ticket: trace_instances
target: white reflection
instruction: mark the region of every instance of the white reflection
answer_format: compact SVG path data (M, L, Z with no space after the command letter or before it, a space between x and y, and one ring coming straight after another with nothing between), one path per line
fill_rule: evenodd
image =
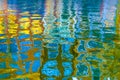
M75 77L72 77L72 80L79 80Z

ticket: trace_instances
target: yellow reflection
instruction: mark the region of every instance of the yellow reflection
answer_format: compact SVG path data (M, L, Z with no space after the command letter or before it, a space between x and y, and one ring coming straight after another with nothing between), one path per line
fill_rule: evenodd
M6 16L5 18L6 13L5 15L1 15L3 14L3 11L0 11L0 34L4 34L7 33L6 37L8 35L9 35L11 39L12 38L16 36L18 35L16 34L18 30L18 34L34 34L32 35L37 34L41 34L43 31L43 25L41 21L42 20L38 20L35 18L40 18L40 15L38 14L34 14L28 17L22 17L22 15L29 15L29 12L25 12L20 14L19 16L21 16L21 18L18 17L14 14L7 14L7 18ZM5 36L0 36L0 40L1 39L5 38ZM14 11L12 10L7 10L10 11ZM4 32L7 31L9 32ZM31 32L33 33L30 33Z
M4 32L4 28L5 30L4 26L0 25L0 34L3 34Z
M12 29L17 29L18 28L18 24L16 23L12 24L8 24L8 27Z
M0 16L0 34L4 34L5 26L3 24L4 20L4 16ZM0 39L2 39L4 38L0 36Z
M5 36L0 36L0 39L5 39L7 37Z
M15 21L17 19L15 15L13 14L9 14L8 17L9 20Z
M30 19L26 17L25 18L21 18L20 21L21 22L30 22Z
M35 34L41 34L42 33L42 29L39 25L39 27L32 27L31 30L32 28L32 33Z
M20 23L21 30L22 29L28 29L30 25L30 22L22 22L24 23Z
M22 30L18 33L23 34L29 34L30 32L30 30L26 29L28 30Z

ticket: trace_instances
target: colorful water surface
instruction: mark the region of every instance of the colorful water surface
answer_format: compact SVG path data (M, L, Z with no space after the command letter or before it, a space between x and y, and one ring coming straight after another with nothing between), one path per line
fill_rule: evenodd
M120 80L120 0L0 0L0 80Z

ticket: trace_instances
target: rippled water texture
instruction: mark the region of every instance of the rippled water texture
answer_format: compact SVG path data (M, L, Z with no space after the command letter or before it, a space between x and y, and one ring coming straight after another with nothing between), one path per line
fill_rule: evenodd
M120 80L120 0L0 0L0 80Z

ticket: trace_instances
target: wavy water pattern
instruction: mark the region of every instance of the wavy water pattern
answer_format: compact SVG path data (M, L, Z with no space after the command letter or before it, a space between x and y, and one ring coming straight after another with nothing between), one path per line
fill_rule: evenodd
M120 72L120 14L120 0L0 0L0 80L119 80Z

